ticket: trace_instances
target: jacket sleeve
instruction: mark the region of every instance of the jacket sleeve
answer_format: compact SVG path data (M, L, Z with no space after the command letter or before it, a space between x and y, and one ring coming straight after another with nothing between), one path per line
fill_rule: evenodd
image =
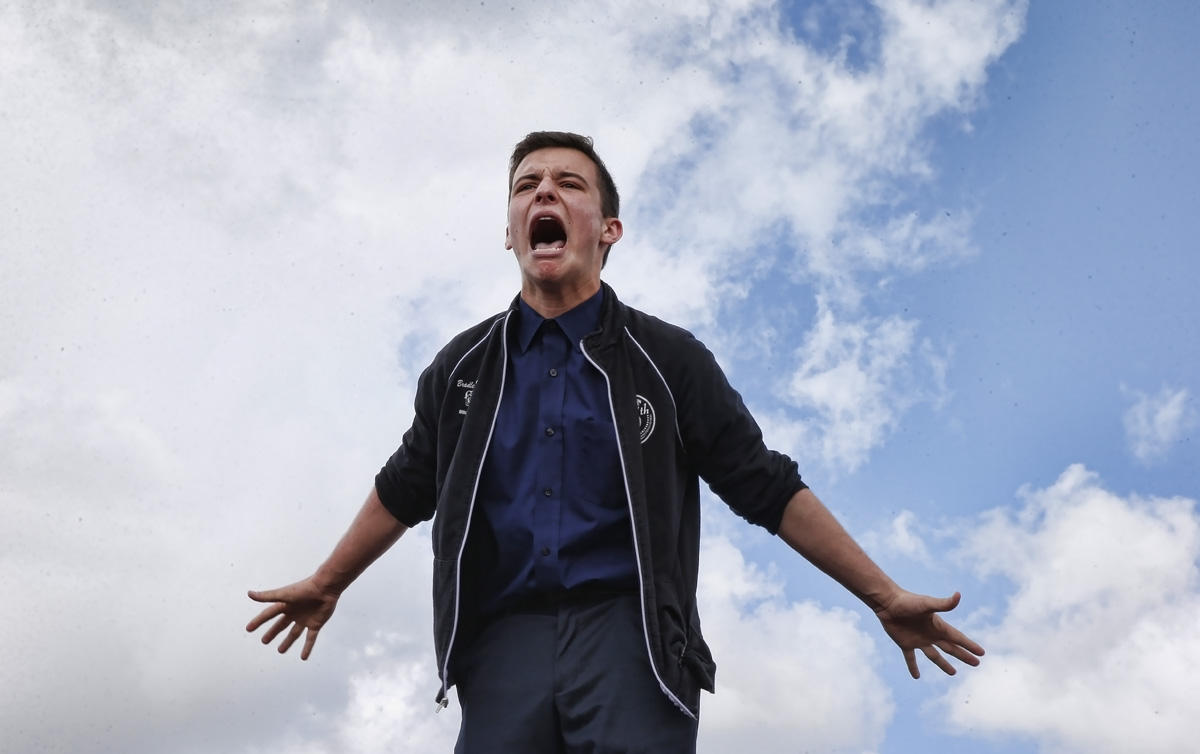
M441 405L445 395L445 379L440 379L439 358L424 371L418 381L413 422L402 438L402 442L376 476L375 487L382 504L402 523L410 527L433 517L436 507L436 492L437 428Z
M688 336L682 344L685 368L678 373L677 412L682 442L691 464L714 492L738 515L776 534L786 505L794 494L807 486L801 479L796 463L786 455L769 449L765 446L760 428L746 407L739 393L731 386L711 352L695 338Z

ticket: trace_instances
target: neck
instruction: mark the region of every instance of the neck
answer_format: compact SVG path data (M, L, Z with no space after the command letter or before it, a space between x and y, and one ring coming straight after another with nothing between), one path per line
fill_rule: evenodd
M594 295L600 288L600 281L598 279L578 286L559 286L547 287L534 285L528 280L523 281L521 296L522 300L543 318L552 319L574 308Z

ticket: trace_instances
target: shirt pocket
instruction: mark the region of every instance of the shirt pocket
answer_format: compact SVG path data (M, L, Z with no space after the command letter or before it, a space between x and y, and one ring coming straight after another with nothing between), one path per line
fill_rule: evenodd
M604 505L623 506L624 499L623 495L624 485L620 464L614 427L610 422L584 419L575 422L573 434L579 439L575 447L568 449L568 464L569 478L577 480L576 493L580 499Z

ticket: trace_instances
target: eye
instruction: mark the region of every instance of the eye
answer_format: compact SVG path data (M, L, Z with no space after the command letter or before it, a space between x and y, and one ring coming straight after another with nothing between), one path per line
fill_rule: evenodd
M562 187L566 188L579 189L579 185L572 181L566 181L562 183Z

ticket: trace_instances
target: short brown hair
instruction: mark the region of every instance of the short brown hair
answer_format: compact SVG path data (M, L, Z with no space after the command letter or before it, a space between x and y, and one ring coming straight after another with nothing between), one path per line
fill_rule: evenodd
M510 159L508 180L510 193L515 172L521 161L531 153L537 150L556 147L574 149L586 155L596 165L601 197L601 210L604 217L619 217L619 194L609 171L593 147L593 140L589 137L569 132L547 131L530 132L515 147Z
M527 134L514 148L509 163L508 186L508 196L511 197L513 179L517 168L523 159L535 151L548 148L568 148L581 152L591 160L597 168L598 188L601 198L601 212L604 217L619 217L619 193L609 171L593 147L593 140L589 137L570 132L550 131L538 131ZM611 244L605 250L603 262L606 263Z

